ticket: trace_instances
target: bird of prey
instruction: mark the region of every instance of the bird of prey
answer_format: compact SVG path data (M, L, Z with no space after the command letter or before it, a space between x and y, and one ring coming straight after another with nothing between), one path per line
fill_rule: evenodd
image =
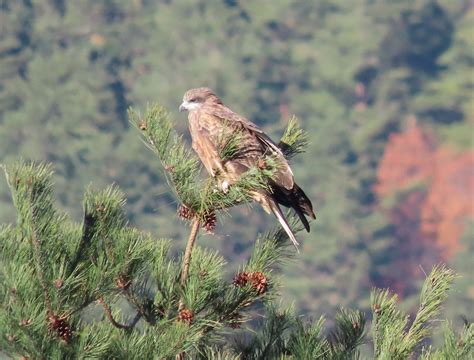
M182 104L178 107L180 111L188 111L189 128L192 139L192 146L209 174L217 179L224 193L234 183L249 169L258 165L265 155L270 155L274 157L278 165L275 175L269 182L269 190L257 190L252 193L253 199L259 203L267 213L273 213L297 249L298 243L295 236L281 210L280 205L294 209L308 233L310 228L305 215L315 218L311 202L300 187L295 183L293 173L281 150L258 126L226 107L218 96L210 88L202 87L188 90L184 95ZM219 147L223 138L239 133L238 148L231 157L223 159L220 155Z

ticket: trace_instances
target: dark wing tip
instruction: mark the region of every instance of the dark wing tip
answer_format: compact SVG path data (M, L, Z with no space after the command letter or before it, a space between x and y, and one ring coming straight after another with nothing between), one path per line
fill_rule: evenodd
M299 207L293 207L293 208L298 216L300 220L304 226L304 227L309 234L310 231L310 227L309 223L304 214Z

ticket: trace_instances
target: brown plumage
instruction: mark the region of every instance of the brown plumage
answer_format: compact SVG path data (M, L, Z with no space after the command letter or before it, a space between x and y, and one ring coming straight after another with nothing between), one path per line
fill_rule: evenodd
M188 110L189 126L193 148L201 160L204 166L211 176L216 177L224 192L245 172L259 163L266 154L270 154L275 157L279 166L276 174L269 184L272 192L261 190L253 192L253 198L260 203L267 213L271 212L275 215L293 243L297 247L298 243L280 208L279 204L294 209L308 232L310 228L305 215L315 218L311 202L300 187L294 181L293 172L280 149L258 126L224 106L220 98L209 88L198 88L188 90L183 97L183 102L180 107L180 111ZM222 139L237 133L240 135L238 149L233 154L231 158L221 159L219 152L219 145Z

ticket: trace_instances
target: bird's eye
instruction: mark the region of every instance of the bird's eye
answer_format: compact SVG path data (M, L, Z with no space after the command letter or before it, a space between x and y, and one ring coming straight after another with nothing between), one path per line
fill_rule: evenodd
M188 101L192 103L195 102L196 102L196 98L193 98Z

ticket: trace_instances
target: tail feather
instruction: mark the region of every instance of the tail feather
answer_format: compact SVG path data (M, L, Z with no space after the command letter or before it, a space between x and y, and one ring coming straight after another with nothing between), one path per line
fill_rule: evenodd
M295 204L293 207L296 211L296 207L300 208L303 213L309 216L314 219L317 217L314 213L311 201L309 199L302 189L295 183L292 192L292 197L294 200Z
M307 232L311 231L310 230L310 226L308 221L305 216L306 215L314 219L317 218L316 217L313 211L312 203L301 188L295 183L292 189L288 190L282 187L276 186L273 187L273 195L276 201L280 204L286 207L294 209L304 226Z
M310 232L310 227L309 223L304 214L299 207L293 207L293 208L298 216L300 220L304 226L306 231L309 232Z
M268 199L268 204L271 210L276 217L283 228L292 242L299 254L299 247L298 249L299 244L285 217L284 216L277 202L276 202L272 199Z

